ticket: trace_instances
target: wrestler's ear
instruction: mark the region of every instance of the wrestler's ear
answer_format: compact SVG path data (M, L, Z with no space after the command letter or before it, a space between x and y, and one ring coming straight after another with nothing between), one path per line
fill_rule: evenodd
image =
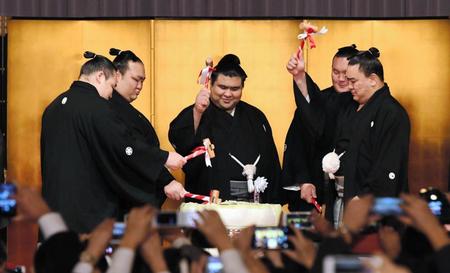
M102 71L97 71L95 75L95 81L99 84L101 84L106 81L106 76L104 72Z
M118 81L121 80L123 75L119 72L121 71L118 71L114 72L116 73L116 78Z
M375 87L377 83L378 76L374 73L372 73L371 75L370 73L368 80L369 78L369 84L371 87Z

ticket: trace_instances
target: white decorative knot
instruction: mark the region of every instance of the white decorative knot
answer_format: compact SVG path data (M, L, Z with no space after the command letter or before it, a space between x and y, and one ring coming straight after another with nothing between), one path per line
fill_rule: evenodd
M251 193L255 190L254 187L253 182L253 178L256 172L256 166L255 166L251 164L248 164L244 166L242 174L247 178L247 180L248 192Z
M244 169L242 173L247 179L248 192L250 193L254 192L253 178L256 172L256 166L260 159L260 155L258 155L258 156L254 163L252 164L243 165L237 158L230 153L229 152L229 156Z
M259 193L264 192L268 185L267 179L264 177L257 177L255 181L254 182L254 187L256 192Z
M344 152L339 155L336 154L334 149L333 152L331 152L325 155L322 161L322 166L324 173L328 173L330 178L333 179L335 178L334 175L340 167L340 157L346 152Z
M247 180L253 180L253 178L256 172L256 166L252 164L248 164L243 167L243 171L242 173L245 177L246 175Z

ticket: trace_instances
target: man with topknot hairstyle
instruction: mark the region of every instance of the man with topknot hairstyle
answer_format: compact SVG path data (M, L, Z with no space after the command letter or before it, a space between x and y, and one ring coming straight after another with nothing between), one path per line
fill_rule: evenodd
M222 58L212 72L210 90L206 88L201 89L197 96L194 104L184 109L170 124L169 137L172 144L180 154L187 155L196 147L202 145L202 140L208 137L215 146L215 153L216 157L211 159L212 167L206 167L204 157L198 157L188 161L183 169L186 175L186 189L193 193L209 195L210 190L215 189L220 190L220 199L225 200L254 200L253 195L248 188L247 179L243 174L243 167L234 160L239 160L243 165L256 163L256 172L252 179L265 177L269 185L261 195L261 202L279 203L279 187L280 163L269 123L264 114L257 108L241 100L242 93L247 76L240 64L240 60L236 55L228 54Z

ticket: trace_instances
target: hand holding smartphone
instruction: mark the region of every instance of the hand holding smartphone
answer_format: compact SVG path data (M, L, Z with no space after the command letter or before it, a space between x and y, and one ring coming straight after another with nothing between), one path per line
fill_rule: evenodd
M223 265L219 257L209 256L208 259L206 268L205 273L223 273Z
M375 214L383 216L387 216L391 215L395 216L402 215L404 214L403 209L399 206L401 205L403 201L399 198L389 197L381 197L375 199L372 209L372 213Z
M348 272L357 273L372 273L372 270L369 269L367 265L370 264L375 267L379 266L382 261L379 257L372 256L346 255L329 255L324 258L323 263L323 272L332 273L350 273Z
M154 221L156 227L159 228L196 228L195 221L200 218L197 211L162 211L157 214Z
M304 229L308 230L313 228L313 226L310 220L311 214L311 212L303 211L299 211L301 212L292 212L283 214L283 226L288 226L293 225L295 228L304 230Z
M112 235L112 237L110 243L113 245L118 245L120 242L125 232L126 228L126 224L123 222L115 222L113 226Z
M291 230L287 227L256 227L254 231L252 242L252 247L254 248L271 250L282 249L293 249L292 245L288 239L288 236L292 234Z

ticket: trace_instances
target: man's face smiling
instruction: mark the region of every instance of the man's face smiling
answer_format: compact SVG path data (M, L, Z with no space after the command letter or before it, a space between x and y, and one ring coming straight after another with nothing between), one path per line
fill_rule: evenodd
M226 111L230 113L234 109L236 105L241 99L243 86L242 85L242 80L239 76L232 77L226 76L222 74L219 74L215 82L211 87L211 97L210 95L211 100L217 107Z
M345 92L349 91L348 81L346 75L346 71L348 66L348 62L347 58L343 57L335 57L333 58L332 67L332 83L334 88L338 93Z

